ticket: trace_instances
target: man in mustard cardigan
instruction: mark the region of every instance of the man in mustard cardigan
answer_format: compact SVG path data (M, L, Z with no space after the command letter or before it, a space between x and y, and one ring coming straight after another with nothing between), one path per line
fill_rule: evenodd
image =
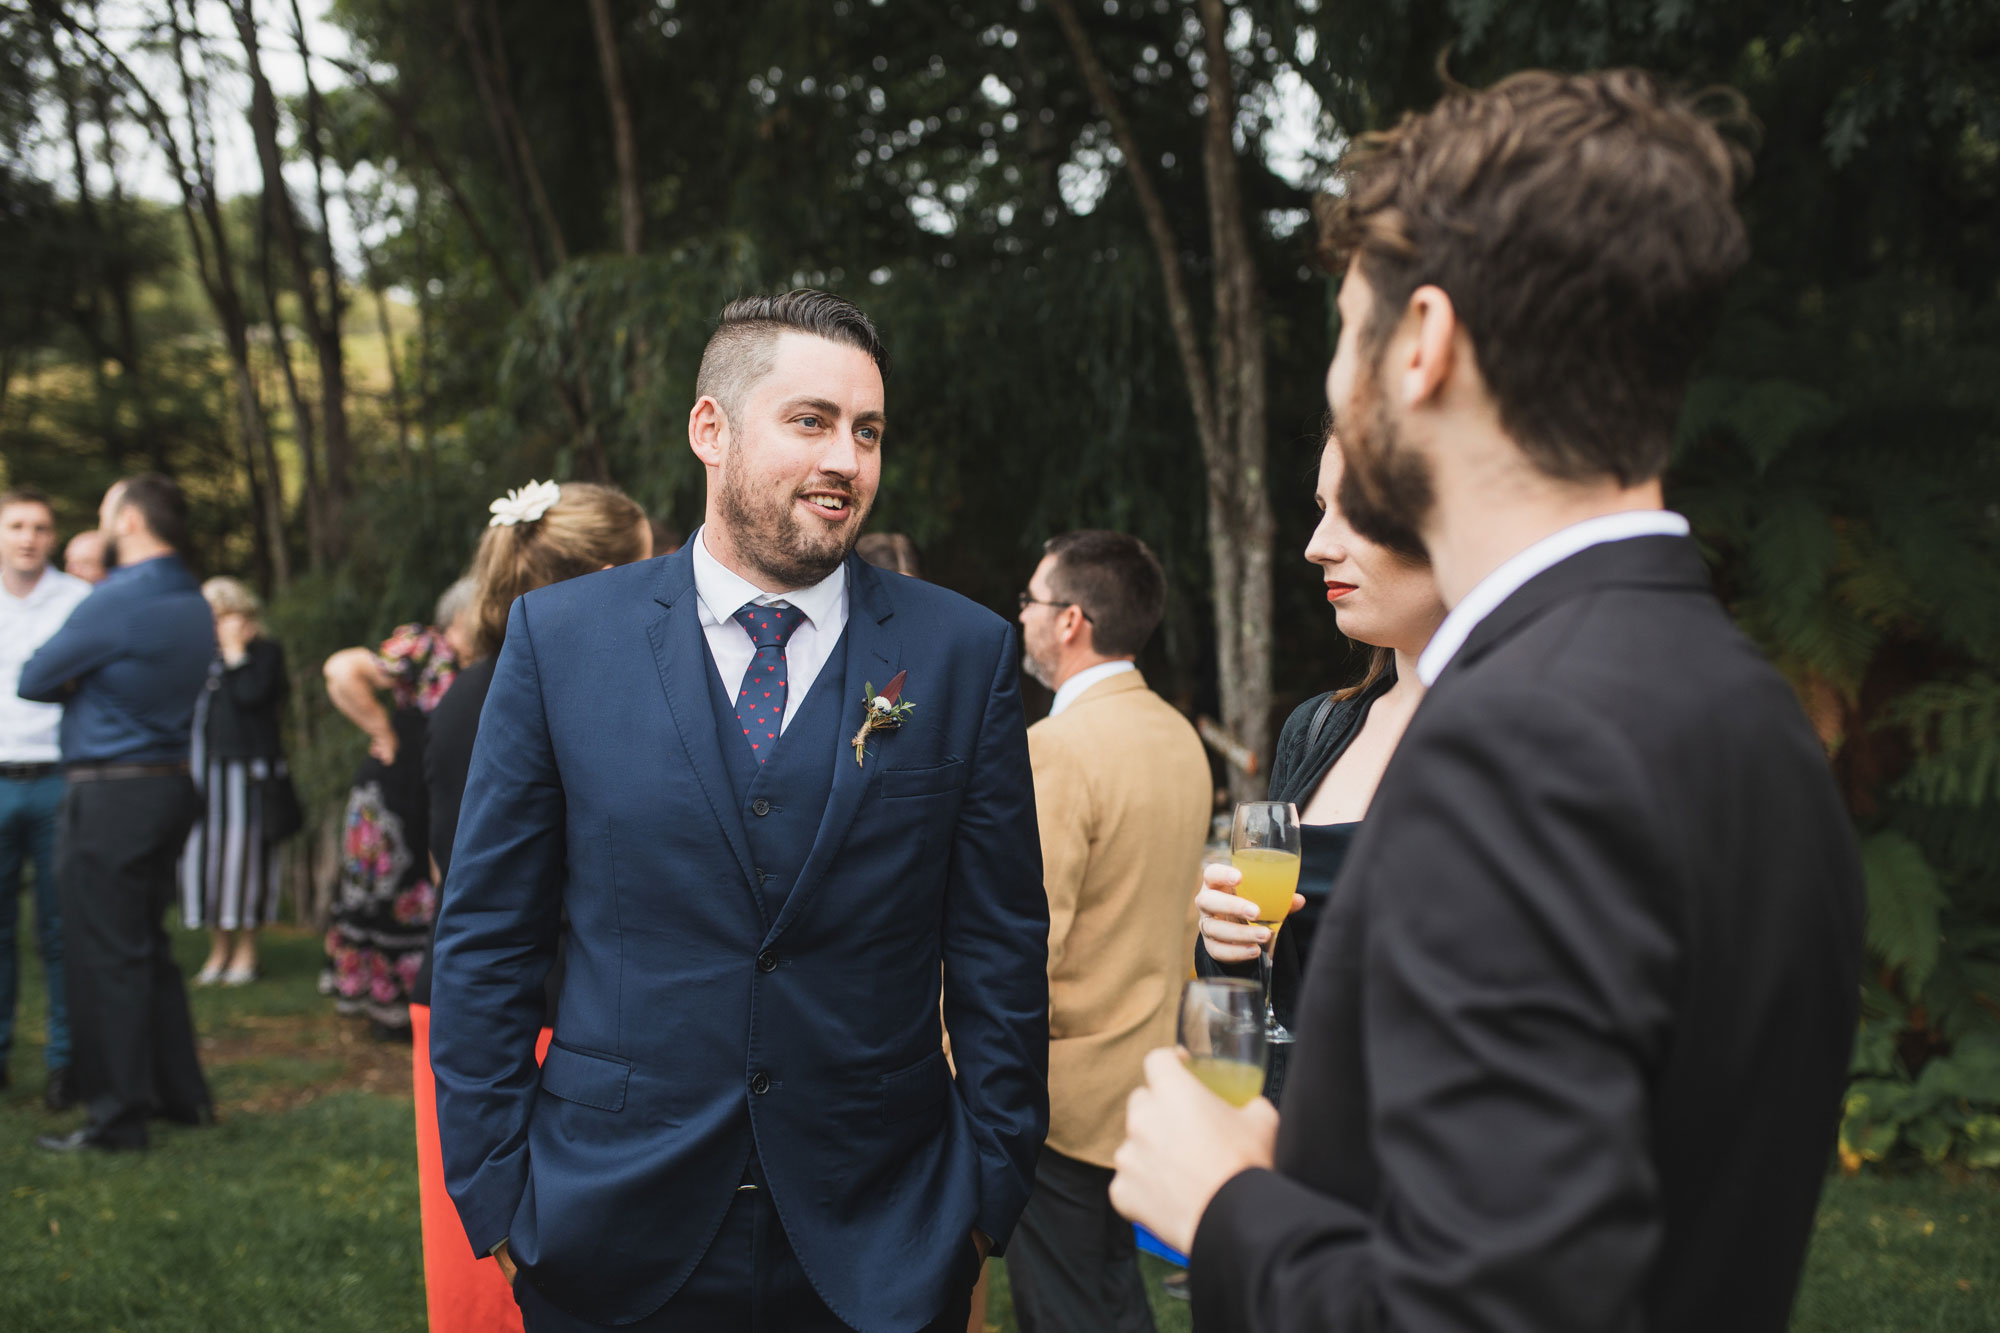
M1192 905L1213 799L1212 775L1202 743L1183 715L1147 687L1133 660L1162 618L1166 585L1158 558L1138 539L1116 532L1080 531L1053 538L1021 599L1025 670L1057 694L1050 715L1028 730L1049 907L1050 1132L1007 1260L1016 1311L1022 1333L1126 1333L1153 1328L1131 1228L1108 1203L1112 1157L1123 1136L1126 1099L1141 1082L1146 1051L1175 1040L1178 997L1193 956L1196 923Z

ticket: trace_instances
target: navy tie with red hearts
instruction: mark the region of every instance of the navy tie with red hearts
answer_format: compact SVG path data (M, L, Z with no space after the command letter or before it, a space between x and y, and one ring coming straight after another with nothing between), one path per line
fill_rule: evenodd
M737 700L737 717L760 765L769 758L782 728L787 692L786 642L806 620L805 613L791 606L764 606L753 602L738 610L733 617L744 629L757 647Z

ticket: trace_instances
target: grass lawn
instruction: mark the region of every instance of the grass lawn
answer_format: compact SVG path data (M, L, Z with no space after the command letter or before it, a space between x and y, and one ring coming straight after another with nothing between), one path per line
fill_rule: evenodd
M418 1330L424 1323L407 1047L378 1045L315 993L319 939L291 930L270 932L263 951L267 976L253 987L196 991L193 1006L221 1123L205 1131L156 1126L151 1153L54 1158L32 1147L35 1134L80 1124L80 1113L52 1118L40 1109L43 997L24 919L22 1011L11 1067L15 1086L0 1102L0 1329L50 1333L227 1333L301 1329ZM1987 1333L2000 1328L2000 1181L1924 1176L1835 1180L1828 1186L1793 1325L1794 1333ZM1003 1263L994 1265L988 1329L1013 1328ZM1154 1306L1162 1333L1188 1329L1187 1307L1160 1296ZM191 975L205 953L205 938L185 934L177 939L183 965ZM1151 1279L1170 1270L1147 1259Z

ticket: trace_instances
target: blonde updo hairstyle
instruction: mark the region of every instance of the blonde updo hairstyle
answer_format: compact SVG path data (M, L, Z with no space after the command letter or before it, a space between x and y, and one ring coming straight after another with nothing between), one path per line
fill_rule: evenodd
M627 564L645 557L650 540L650 524L640 505L615 488L591 483L571 482L561 485L559 498L536 519L489 527L480 542L471 569L476 589L469 613L473 618L473 656L480 659L497 653L504 636L508 614L515 599L529 591L616 565Z
M266 631L262 614L262 603L253 591L240 581L230 577L212 577L201 584L201 592L211 609L212 614L218 618L226 614L238 614L244 618L249 629L251 638L261 637Z

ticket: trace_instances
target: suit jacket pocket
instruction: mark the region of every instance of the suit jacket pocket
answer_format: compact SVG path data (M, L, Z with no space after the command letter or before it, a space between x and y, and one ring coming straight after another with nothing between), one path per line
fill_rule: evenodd
M540 1089L549 1095L581 1105L612 1112L621 1111L624 1107L631 1068L630 1061L580 1051L551 1042L542 1068Z
M881 775L880 794L883 798L912 797L945 793L961 788L965 780L965 763L961 760L953 760L944 764L926 768L885 770Z
M885 1121L896 1121L916 1116L942 1101L949 1089L950 1075L943 1052L939 1050L929 1054L915 1064L882 1077L883 1112Z

